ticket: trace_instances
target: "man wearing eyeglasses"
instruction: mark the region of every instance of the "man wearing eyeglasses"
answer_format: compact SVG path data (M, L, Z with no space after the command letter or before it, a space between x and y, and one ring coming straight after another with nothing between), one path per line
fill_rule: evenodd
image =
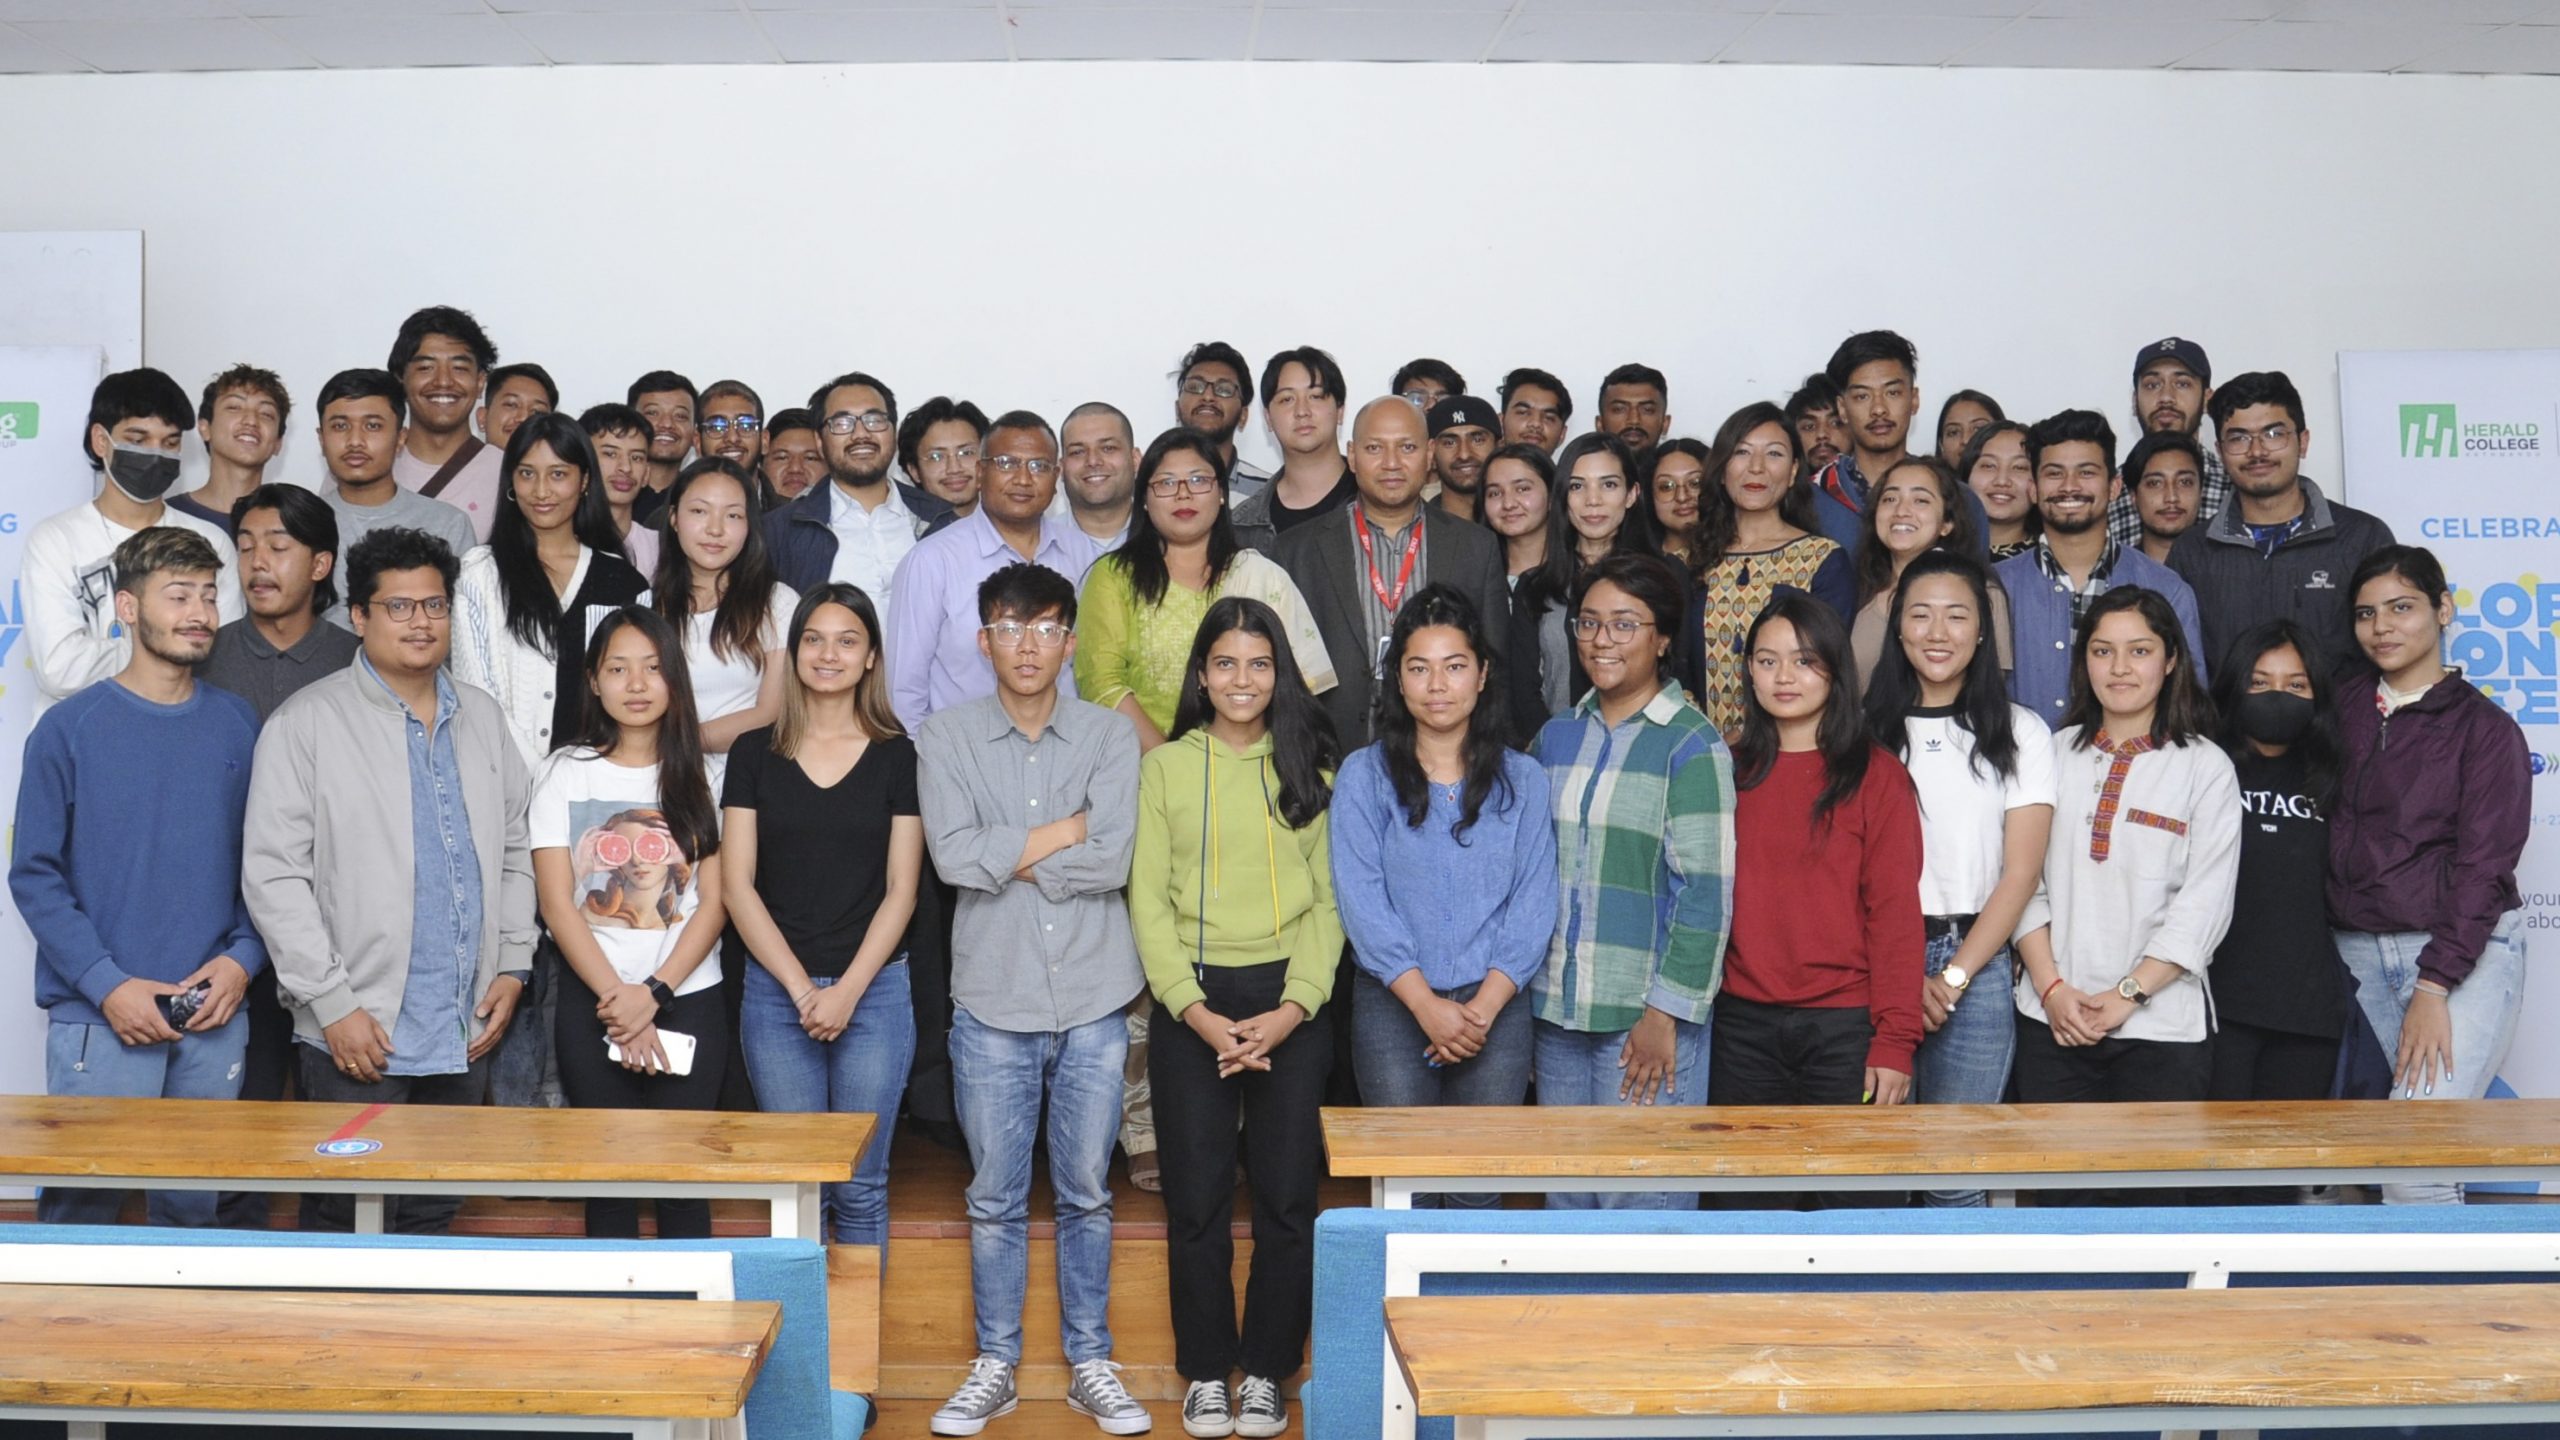
M759 394L742 381L723 378L702 390L696 438L703 455L730 459L753 475L762 457L765 410Z
M2395 543L2390 527L2377 517L2330 499L2300 469L2311 445L2299 392L2284 372L2255 372L2234 377L2214 390L2207 410L2233 498L2209 523L2193 526L2172 545L2168 565L2192 588L2201 617L2207 670L2220 663L2232 641L2258 624L2275 619L2292 619L2310 632L2335 676L2362 662L2353 631L2347 586L2358 565L2374 551Z
M1212 340L1195 345L1185 356L1176 380L1175 424L1201 430L1217 443L1227 486L1226 502L1230 509L1268 487L1270 473L1242 459L1234 441L1252 404L1252 373L1241 353L1225 342Z
M934 713L992 693L995 679L979 652L978 585L1007 565L1026 561L1053 570L1075 586L1106 547L1069 520L1048 514L1061 475L1059 439L1044 419L1028 411L1011 411L991 422L977 460L981 500L976 510L923 538L898 567L883 620L893 708L911 735ZM1073 695L1072 673L1060 682Z
M264 941L300 1045L302 1098L323 1103L480 1105L487 1091L489 1059L504 1038L529 975L536 927L528 826L529 776L497 701L443 673L452 640L452 589L460 568L449 546L422 531L397 526L370 533L347 553L348 601L362 649L350 667L307 686L278 708L262 730L251 775L240 888ZM392 1197L387 1228L399 1233L442 1233L462 1203L459 1197ZM353 1197L315 1194L303 1202L303 1229L345 1231L353 1226Z
M2205 350L2194 341L2173 336L2150 343L2137 352L2133 362L2133 407L2136 441L2153 434L2176 432L2197 440L2203 458L2196 524L2208 522L2225 508L2231 491L2230 480L2212 436L2201 431L2213 393L2211 364ZM2142 544L2145 534L2137 502L2139 474L2126 473L2125 484L2107 517L2109 533L2120 545Z
M1435 358L1421 357L1408 362L1398 369L1391 383L1390 393L1400 396L1426 414L1443 401L1466 392L1465 378L1446 362Z
M915 487L892 482L891 466L899 424L896 398L884 382L859 371L846 373L820 387L811 397L807 412L815 416L829 484L813 486L774 515L765 532L777 576L802 592L832 581L853 584L870 597L887 625L893 575L901 562L933 524L949 514L949 506Z

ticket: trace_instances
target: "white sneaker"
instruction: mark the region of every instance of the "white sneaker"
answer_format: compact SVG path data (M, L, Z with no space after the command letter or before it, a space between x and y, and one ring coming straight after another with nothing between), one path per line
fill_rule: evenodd
M979 1435L989 1420L1013 1412L1017 1403L1013 1365L993 1356L981 1355L973 1361L968 1376L945 1404L932 1415L929 1428L933 1435L961 1437Z
M1072 1410L1093 1419L1104 1434L1125 1436L1148 1433L1153 1423L1148 1411L1128 1394L1118 1375L1121 1366L1109 1360L1092 1360L1074 1365L1066 1402Z
M1184 1431L1195 1440L1216 1440L1233 1435L1235 1429L1226 1383L1221 1380L1189 1382L1183 1400L1182 1419Z
M1277 1381L1247 1374L1237 1386L1237 1410L1234 1432L1238 1437L1279 1437L1287 1428L1285 1406Z

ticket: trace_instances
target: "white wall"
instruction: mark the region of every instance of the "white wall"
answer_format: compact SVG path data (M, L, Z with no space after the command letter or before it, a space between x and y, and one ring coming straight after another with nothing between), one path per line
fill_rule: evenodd
M549 364L574 406L614 397L643 368L745 377L778 406L844 367L875 370L910 401L943 391L1052 414L1094 396L1122 403L1146 431L1169 417L1167 370L1189 341L1223 336L1256 359L1289 344L1327 345L1366 393L1417 352L1451 359L1485 392L1513 364L1557 369L1586 407L1605 368L1635 357L1669 372L1680 431L1704 434L1738 402L1780 396L1851 329L1892 325L1917 340L1926 396L1975 385L2029 416L2086 403L2123 422L2131 351L2171 331L2201 339L2222 371L2287 368L2311 399L2315 474L2334 474L2336 350L2549 345L2560 326L2550 275L2560 198L2520 156L2560 127L2560 81L2429 77L1644 67L1019 64L1002 66L620 68L0 79L0 133L14 136L0 229L144 229L148 359L192 385L237 358L273 365L306 397L337 367L381 364L400 316L428 301L474 309L508 357ZM286 474L319 475L302 414Z

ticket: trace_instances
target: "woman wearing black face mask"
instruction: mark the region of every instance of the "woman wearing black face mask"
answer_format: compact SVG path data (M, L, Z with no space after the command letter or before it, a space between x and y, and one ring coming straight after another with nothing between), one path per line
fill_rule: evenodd
M2210 967L2219 1022L2208 1098L2216 1100L2300 1100L2329 1098L2351 997L2346 969L2331 938L2324 894L2328 847L2328 811L2341 774L2343 754L2326 666L2308 659L2321 653L2314 638L2292 621L2272 621L2242 635L2215 674L2215 701L2243 800L2242 843L2233 919ZM2290 1191L2231 1192L2227 1201L2290 1199Z

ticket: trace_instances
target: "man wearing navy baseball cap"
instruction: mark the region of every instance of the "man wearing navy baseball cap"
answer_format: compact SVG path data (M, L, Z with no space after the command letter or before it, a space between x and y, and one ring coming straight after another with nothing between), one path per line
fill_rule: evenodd
M1500 414L1493 405L1477 397L1462 394L1444 397L1427 410L1427 423L1431 448L1429 470L1436 503L1448 513L1473 522L1481 519L1481 492L1484 468L1499 442Z
M2171 430L2197 439L2203 459L2202 485L2193 524L2200 527L2210 521L2226 503L2231 492L2230 481L2215 446L2199 433L2212 392L2212 366L2201 344L2174 335L2143 346L2133 359L2133 406L2137 438ZM2144 537L2135 497L2138 476L2127 475L2108 513L2108 532L2120 545L2139 545Z

